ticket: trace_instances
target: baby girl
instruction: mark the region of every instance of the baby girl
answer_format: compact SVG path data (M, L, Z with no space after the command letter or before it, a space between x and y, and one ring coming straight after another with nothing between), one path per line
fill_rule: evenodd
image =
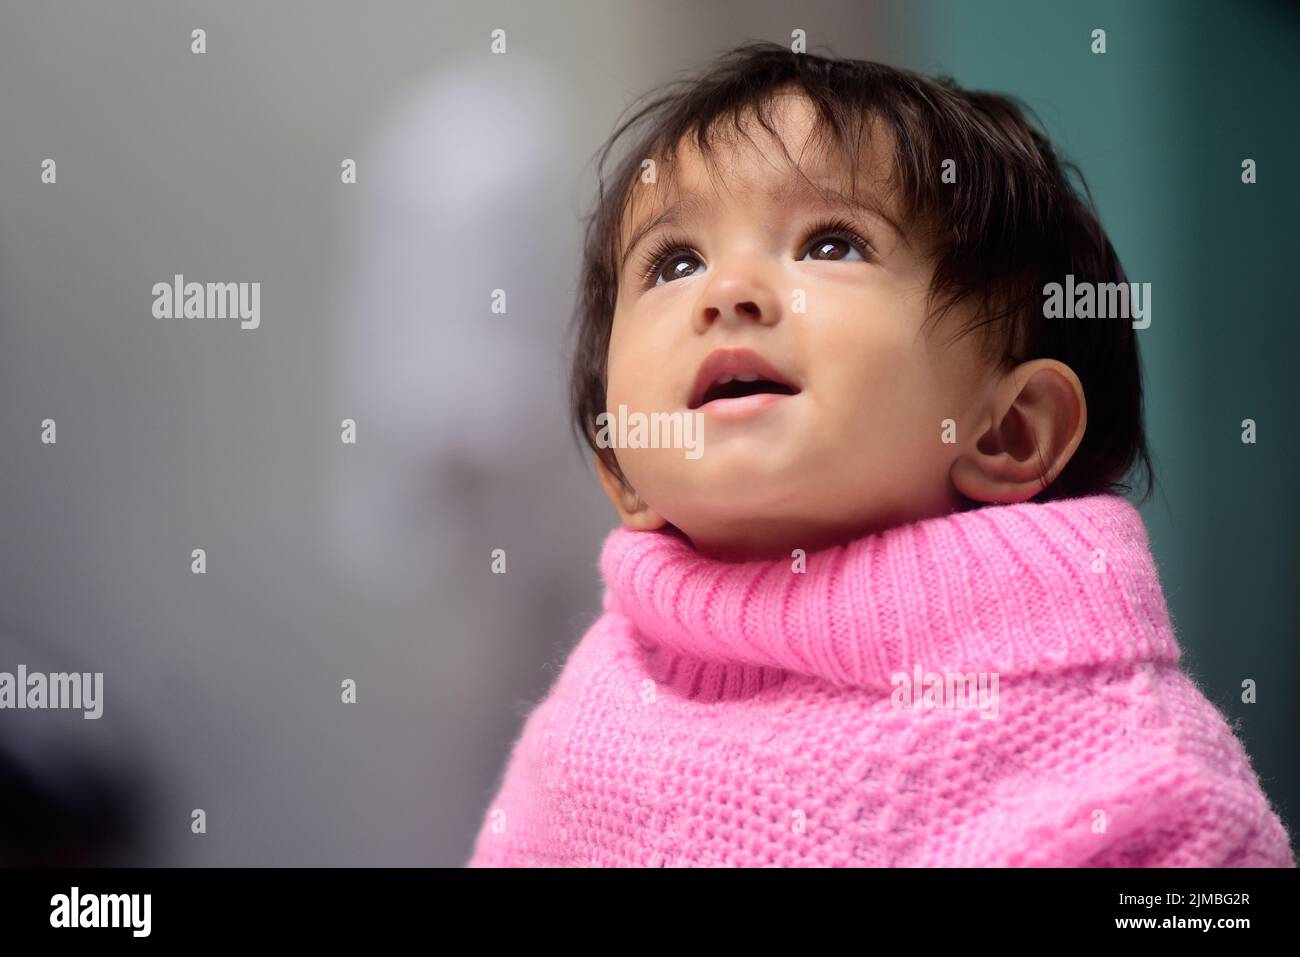
M600 163L624 134L636 137L589 219L572 379L573 417L620 521L602 546L603 613L577 643L548 695L530 714L485 814L469 866L1295 866L1287 834L1226 720L1184 672L1142 520L1124 495L1135 472L1151 491L1136 335L1130 318L1062 318L1043 309L1046 285L1128 281L1095 213L1048 142L1013 101L892 68L750 44L651 100L613 134ZM669 443L611 442L627 430L597 429L597 419L621 407L650 417L697 416L704 440L696 455Z

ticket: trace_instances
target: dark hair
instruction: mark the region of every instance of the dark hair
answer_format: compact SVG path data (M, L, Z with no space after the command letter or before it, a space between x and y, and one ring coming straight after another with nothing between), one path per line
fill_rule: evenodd
M891 184L914 233L924 237L935 266L930 293L934 322L962 301L976 303L975 320L958 334L980 330L992 360L1007 364L1052 357L1071 367L1083 384L1089 424L1076 452L1058 477L1035 497L1037 501L1132 490L1124 480L1138 465L1145 473L1147 498L1155 482L1144 431L1141 375L1136 334L1127 319L1045 318L1042 290L1050 282L1122 283L1128 280L1102 227L1079 168L1056 154L1032 111L1013 97L961 89L951 78L932 78L876 63L793 52L778 44L755 41L728 52L703 72L649 93L597 153L598 199L586 223L570 387L572 425L589 447L625 482L613 450L595 442L595 420L605 409L608 350L618 289L621 225L645 159L671 157L684 138L693 137L702 157L710 158L725 120L741 131L743 118L751 113L774 135L771 112L774 95L792 86L807 96L817 112L817 131L845 152L856 175L858 150L875 120L883 123L895 140ZM643 129L606 184L605 167L616 144L635 127ZM943 161L955 160L956 183L942 183Z

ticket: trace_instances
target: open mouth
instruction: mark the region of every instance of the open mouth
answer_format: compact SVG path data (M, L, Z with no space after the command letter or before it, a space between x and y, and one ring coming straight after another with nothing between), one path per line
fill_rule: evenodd
M708 355L698 371L687 408L694 410L715 401L743 398L756 395L791 396L799 393L799 387L790 377L754 351L747 349L718 349Z
M724 377L716 381L708 388L699 402L700 407L715 400L735 398L758 394L769 393L783 395L794 395L799 391L786 384L758 377L751 373L749 378L736 378Z

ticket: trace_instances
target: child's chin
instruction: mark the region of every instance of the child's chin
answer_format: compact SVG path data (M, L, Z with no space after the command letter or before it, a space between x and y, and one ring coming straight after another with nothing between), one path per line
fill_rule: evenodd
M689 516L710 526L723 522L743 527L751 523L761 523L779 520L783 516L793 516L805 511L800 507L803 497L793 490L782 492L776 483L763 484L756 475L752 481L740 481L712 487L706 492L693 498L688 513L681 516L681 524L689 531L690 525Z
M784 497L781 490L793 488L801 479L806 480L809 470L787 444L778 445L770 442L717 442L712 447L706 446L699 459L687 463L690 467L694 486L704 492L716 490L714 497L739 497L748 501L766 494L777 499Z

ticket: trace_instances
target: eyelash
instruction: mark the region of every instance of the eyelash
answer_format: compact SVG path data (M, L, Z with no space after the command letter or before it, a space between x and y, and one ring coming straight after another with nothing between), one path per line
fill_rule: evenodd
M665 235L655 242L641 258L639 269L641 285L646 288L656 286L658 276L664 266L675 254L684 253L698 257L690 247L688 241L679 236ZM867 260L872 252L871 245L857 233L852 223L841 217L834 217L816 222L806 233L800 247L807 255L811 241L824 235L842 239L849 243Z

